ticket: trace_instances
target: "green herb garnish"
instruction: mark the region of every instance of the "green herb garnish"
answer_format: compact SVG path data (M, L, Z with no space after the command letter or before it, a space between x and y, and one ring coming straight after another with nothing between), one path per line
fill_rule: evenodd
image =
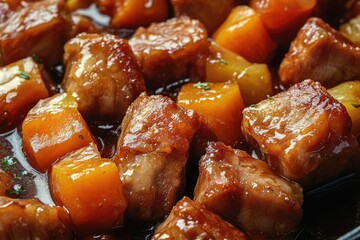
M250 105L248 106L250 107L257 107L257 104L252 104Z
M12 157L8 156L4 158L0 161L0 164L4 171L8 171L12 166L16 164L16 163L13 159Z
M40 59L36 54L32 54L32 57L35 62L39 64L43 64L42 63Z
M19 180L19 181L23 179L24 177L24 176L28 175L29 172L26 170L23 171L19 173L15 173L14 175L14 179Z
M355 108L359 108L360 106L360 104L350 104Z
M23 78L24 79L30 79L30 76L26 73L21 71L19 75L19 77Z
M26 193L26 190L19 184L15 184L12 189L7 189L6 192L7 195L20 195Z
M274 98L269 95L266 95L267 98L271 100L276 100Z
M219 61L224 64L227 65L229 65L229 62L221 58Z
M202 89L206 91L211 89L210 87L210 83L206 82L198 82L195 84L193 84L194 86L200 89Z

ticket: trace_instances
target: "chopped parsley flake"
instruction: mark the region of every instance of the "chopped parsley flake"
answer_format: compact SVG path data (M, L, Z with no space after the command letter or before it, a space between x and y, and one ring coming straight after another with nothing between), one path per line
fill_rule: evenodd
M26 73L21 71L19 75L19 77L23 78L24 79L30 79L30 76Z
M25 176L29 174L29 172L25 170L19 173L15 173L14 175L14 179L19 180L19 181L23 179L24 177Z
M219 61L224 64L227 65L229 65L229 62L221 58Z
M42 63L40 59L36 54L32 54L32 57L35 62L39 64L41 64Z
M15 184L12 189L7 189L6 192L7 195L20 195L26 193L26 190L19 184Z
M210 83L206 82L198 82L195 84L193 84L194 86L200 89L202 89L206 91L211 89L210 87Z
M359 108L360 106L360 104L350 104L355 108Z
M266 97L270 100L276 100L274 98L269 95L266 95Z
M16 164L16 163L13 159L12 157L8 156L4 158L0 161L0 164L4 171L8 171L12 166Z

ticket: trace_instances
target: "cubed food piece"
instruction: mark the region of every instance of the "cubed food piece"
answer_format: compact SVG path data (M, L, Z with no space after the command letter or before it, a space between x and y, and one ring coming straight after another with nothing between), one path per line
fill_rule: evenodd
M360 41L360 15L359 15L347 22L341 25L339 29L340 32L347 37L352 41L356 43L359 43ZM360 7L360 1L359 3L359 9Z
M276 43L271 38L260 18L260 16L251 8L247 6L239 6L233 9L223 24L218 29L213 36L214 41L220 45L238 54L251 62L262 63L268 62L271 58L276 48Z
M355 137L358 137L360 134L360 81L350 81L343 83L334 87L330 89L328 89L329 94L337 100L346 107L346 109L350 116L352 121L352 132Z
M74 97L78 103L78 109L86 119L121 121L129 105L141 92L145 91L145 84L140 67L127 41L110 34L92 34L82 33L77 36L66 43L65 47L64 62L66 69L63 82L63 86L66 92Z
M43 172L49 169L51 164L68 153L88 145L90 142L94 142L93 137L86 123L77 109L77 103L73 97L65 93L61 94L57 94L50 98L40 100L36 106L30 110L22 125L22 132L23 148L30 164L38 171Z
M328 94L325 88L318 83L311 80L305 80L283 92L264 100L258 104L244 109L243 116L242 129L246 140L254 145L259 147L264 154L267 161L274 169L287 178L300 183L303 187L322 183L341 174L346 170L352 168L353 164L359 165L359 158L353 155L358 154L358 144L351 132L351 119L348 114L345 107Z
M46 205L35 199L20 200L1 196L0 199L0 239L16 240L19 239L31 239L46 240L50 239L59 240L64 240L68 239L71 240L75 238L70 218L67 212L63 208L56 206L52 206Z
M282 234L294 231L300 223L302 216L302 208L303 198L301 186L295 183L285 179L276 174L266 162L253 158L245 152L240 150L236 150L226 146L220 142L210 142L205 155L201 159L199 165L199 176L194 193L194 199L237 226L241 226L251 232L261 232L269 234Z
M178 105L188 109L192 109L206 118L209 127L217 137L218 140L223 142L228 145L234 146L240 143L243 138L241 131L242 111L244 107L243 101L237 83L233 82L221 82L217 83L199 82L197 83L190 83L183 85L178 95L177 100Z
M50 184L52 196L55 202L67 209L76 228L81 234L86 233L96 233L110 230L112 227L123 224L124 213L127 206L127 202L116 165L108 159L102 158L99 153L95 144L90 144L89 146L82 148L67 155L53 166L51 171Z
M169 12L168 0L150 0L152 1L144 0L95 0L101 12L111 16L111 22L110 26L114 28L126 28L135 29L141 26L147 27L149 25L154 22L160 22L164 21L168 18Z
M63 17L63 1L59 0L44 0L29 2L18 7L15 12L12 13L6 21L0 23L0 65L5 65L29 56L35 54L48 66L52 66L61 63L63 51L63 46L65 42L67 24Z
M225 82L229 80L237 81L245 106L257 103L266 98L267 95L272 95L272 87L271 74L266 64L252 64L242 57L231 51L213 42L210 47L210 53L206 65L206 82Z
M210 211L200 204L186 197L185 197L177 203L172 210L170 214L164 222L156 228L155 233L151 240L164 239L206 239L221 240L225 239L238 240L244 240L249 238L241 231L225 221L215 214Z
M75 11L76 12L71 12L68 16L67 20L70 22L70 26L67 32L67 36L66 39L70 39L75 37L80 33L84 33L82 32L89 33L100 33L101 31L99 27L98 27L90 17L86 16L80 14Z
M0 132L5 132L18 126L25 117L28 112L40 99L47 98L49 95L48 91L44 83L39 66L29 57L8 65L4 67L0 68Z
M319 82L324 86L328 88L349 80L360 78L360 48L350 40L332 28L322 20L318 18L310 18L298 33L298 35L292 43L288 52L280 65L279 72L280 80L284 85L289 86L309 78Z
M185 168L187 161L189 149L192 140L200 125L199 116L192 110L186 110L178 106L170 98L161 96L148 96L142 93L132 104L129 108L121 126L122 131L117 144L117 148L114 159L119 168L120 176L128 199L129 205L126 214L127 219L136 224L148 223L153 221L160 220L167 214L176 203L184 187L185 173Z
M0 168L0 196L5 196L7 190L11 188L12 181L12 177L8 174L5 172ZM1 164L4 159L1 160ZM1 165L3 165L2 163Z
M211 0L213 1L203 0L196 1L190 0L170 0L174 10L175 16L185 15L198 20L203 23L207 30L210 35L216 31L219 26L223 23L232 9L236 4L236 0Z
M287 48L290 42L296 35L298 31L306 21L316 6L317 0L269 0L265 1L261 0L251 0L250 5L259 15L265 26L268 31L275 41Z
M133 35L129 42L136 56L142 67L143 72L145 76L147 86L151 88L156 88L165 84L169 84L182 79L190 77L193 81L203 80L205 76L206 57L208 56L209 44L207 40L207 32L203 25L197 20L193 20L185 16L173 18L165 22L152 24L146 29L141 27Z

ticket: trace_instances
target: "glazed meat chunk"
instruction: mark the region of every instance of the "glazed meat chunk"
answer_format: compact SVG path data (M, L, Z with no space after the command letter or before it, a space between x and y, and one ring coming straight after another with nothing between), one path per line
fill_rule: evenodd
M64 63L66 66L66 70L63 82L64 89L77 100L79 110L86 119L93 119L97 120L106 119L111 119L114 121L120 121L125 114L127 108L131 103L141 92L145 91L145 85L141 70L131 49L127 41L110 34L92 34L82 33L77 36L66 43L65 48Z
M231 10L236 4L236 0L214 0L210 1L206 0L195 1L189 0L171 0L171 3L174 9L175 16L187 15L192 18L197 19L203 23L207 30L210 35L215 32L218 27L224 22Z
M142 93L129 108L121 126L122 130L117 146L117 151L114 157L114 161L118 164L121 180L128 198L128 208L126 212L127 219L137 223L143 222L145 223L162 219L171 209L176 203L183 189L184 183L185 171L190 143L200 126L199 116L193 110L186 110L178 106L169 98L161 96L147 96Z
M40 203L38 200L32 199L27 200L13 199L6 197L0 197L0 239L14 240L21 239L36 239L40 240L57 239L74 239L74 235L72 229L71 221L67 213L63 208L50 206Z
M174 18L162 23L153 23L146 29L141 27L133 35L129 42L138 60L141 64L147 82L147 86L153 88L189 77L195 81L204 78L205 72L206 59L209 49L209 44L207 40L207 32L203 25L197 20L193 20L185 16Z
M170 214L164 222L156 228L155 233L151 240L164 239L206 239L221 240L225 239L238 240L244 240L248 237L242 232L223 220L218 216L210 211L200 204L186 197L182 198L172 210Z
M240 150L236 150L226 146L220 142L210 142L207 148L206 154L201 158L199 165L199 176L194 193L194 199L236 225L241 226L252 232L277 233L284 233L294 231L300 222L302 217L302 210L301 206L303 201L302 188L297 184L287 180L277 175L268 164L260 160L253 158L245 152Z
M316 18L310 18L298 33L298 35L292 43L288 52L280 65L279 72L281 82L286 85L292 85L309 78L319 82L326 87L331 87L343 82L350 80L355 79L360 77L360 48L348 39L320 19Z
M61 63L63 51L63 44L66 42L65 35L67 24L62 14L63 5L63 1L59 0L42 0L44 1L23 2L14 12L10 13L7 19L0 23L0 65L5 65L26 57L36 54L46 65L51 66Z
M267 162L282 175L305 186L313 185L330 179L342 173L353 164L359 165L359 160L351 157L357 153L358 145L356 140L351 134L351 120L344 106L328 94L325 88L318 83L311 80L305 80L283 92L260 102L255 106L247 108L243 111L242 129L247 141L260 148L265 155Z
M6 190L11 188L12 179L10 175L5 172L1 169L0 170L0 196L4 196L6 192Z

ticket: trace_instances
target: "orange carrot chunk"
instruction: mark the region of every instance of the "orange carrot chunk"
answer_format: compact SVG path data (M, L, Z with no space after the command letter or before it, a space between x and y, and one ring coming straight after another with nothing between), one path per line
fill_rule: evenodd
M200 82L196 83L189 83L183 86L178 96L177 104L187 109L192 109L201 114L207 119L210 128L214 133L218 139L228 145L234 146L242 140L241 126L242 116L242 111L244 107L243 101L237 83L233 82L223 82L215 83Z
M8 65L4 67L0 68L0 132L5 132L18 126L25 117L28 111L41 99L50 96L41 75L41 71L38 65L29 57Z
M55 164L53 166L50 178L50 186L53 199L58 204L65 207L69 212L75 226L80 234L91 233L97 233L103 231L107 231L117 225L123 224L124 213L127 206L127 202L124 193L123 188L116 165L108 159L101 158L100 154L97 149L96 145L92 143L88 146L71 153Z
M239 6L234 8L225 21L214 34L213 38L215 42L224 47L235 52L246 59L251 62L263 63L269 61L273 54L276 48L276 43L271 38L260 18L260 16L251 8L247 6Z
M297 32L300 28L306 21L314 9L316 5L316 0L251 0L250 5L260 16L263 22L270 34L277 43L282 44L288 44L295 37Z
M24 121L22 126L23 132L23 148L30 164L37 170L41 172L48 170L53 162L70 152L85 146L94 141L93 137L86 123L77 109L77 104L74 98L67 93L54 95L53 97L42 100L33 108L29 112Z

